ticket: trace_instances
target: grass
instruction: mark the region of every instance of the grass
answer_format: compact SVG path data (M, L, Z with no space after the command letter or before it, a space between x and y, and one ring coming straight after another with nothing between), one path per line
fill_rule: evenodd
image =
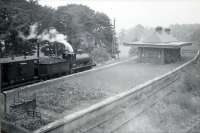
M37 105L40 109L41 108L53 111L57 113L62 113L67 110L71 110L76 106L81 104L81 102L88 102L93 100L102 99L106 96L101 89L83 89L77 84L73 85L75 86L68 85L67 87L63 88L53 88L48 90L48 92L45 90L37 95Z
M195 64L189 66L186 70L182 72L180 80L173 84L173 86L175 89L175 91L171 93L160 101L152 108L147 112L149 118L154 128L158 128L162 130L160 131L167 132L181 132L191 127L192 121L195 122L195 118L196 119L199 117L200 113L200 68Z
M45 125L53 120L55 120L54 114L56 114L56 118L57 117L66 111L70 111L73 110L76 106L80 107L80 105L84 103L88 103L89 106L93 100L99 100L105 98L106 96L102 91L101 89L82 89L77 83L73 83L76 85L61 88L51 88L47 90L49 91L44 90L37 94L36 97L37 111L41 113L42 111L40 111L41 109L50 111L48 115L51 117L42 116L44 115L42 113L40 117L35 117L29 116L26 110L21 109L14 110L9 114L5 115L5 120L15 124L16 126L20 126L29 130L34 130L39 128L40 127ZM51 112L55 112L51 114L50 115Z

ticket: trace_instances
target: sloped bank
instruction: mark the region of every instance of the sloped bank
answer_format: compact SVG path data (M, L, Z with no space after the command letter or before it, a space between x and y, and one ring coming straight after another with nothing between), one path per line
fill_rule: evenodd
M149 81L130 90L125 92L109 98L97 104L91 106L85 109L67 116L59 120L53 122L33 132L36 133L49 133L54 132L54 133L89 132L120 132L120 130L126 127L131 120L140 116L144 113L151 107L156 106L159 101L171 93L175 91L176 88L170 86L183 79L183 73L187 73L191 68L197 68L197 70L200 65L199 52L193 59L181 66L173 70L168 73ZM134 132L134 128L130 130ZM174 89L168 89L172 87ZM135 130L136 133L139 130ZM160 129L159 131L164 131ZM123 132L126 130L122 130Z
M148 102L153 103L149 106L141 113L132 119L121 127L116 130L115 129L115 133L130 133L128 132L135 133L173 133L200 133L200 61L197 57L197 60L184 67L179 73L179 77L177 81L171 84L164 89L163 89L161 93L158 93L153 96L157 97L148 99ZM155 100L157 101L152 101Z

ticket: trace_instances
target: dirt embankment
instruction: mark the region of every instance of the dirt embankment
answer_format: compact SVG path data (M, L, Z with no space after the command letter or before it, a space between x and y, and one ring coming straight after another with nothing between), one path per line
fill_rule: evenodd
M193 63L181 72L181 79L176 82L171 86L168 86L174 88L172 92L169 93L150 108L132 121L129 125L130 129L128 130L132 133L148 133L200 133L200 64L198 63ZM172 88L167 88L170 89Z

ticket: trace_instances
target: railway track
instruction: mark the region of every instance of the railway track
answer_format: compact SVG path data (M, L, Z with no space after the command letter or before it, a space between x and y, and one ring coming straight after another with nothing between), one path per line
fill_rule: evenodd
M137 117L141 115L154 105L160 100L164 97L168 95L176 89L172 87L173 88L169 89L169 86L178 80L179 78L177 75L176 78L165 84L160 88L151 89L151 91L147 91L142 98L137 98L133 101L119 107L120 108L116 108L113 110L117 110L117 113L109 112L107 115L109 114L109 117L106 117L107 119L103 121L100 121L98 124L94 125L86 130L81 130L80 129L81 133L96 133L100 132L109 133L124 133L126 132L124 128L130 123ZM83 126L87 127L86 125Z

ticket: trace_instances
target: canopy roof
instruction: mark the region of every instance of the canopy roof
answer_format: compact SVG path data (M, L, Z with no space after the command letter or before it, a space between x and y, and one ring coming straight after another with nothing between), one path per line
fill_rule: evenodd
M141 40L136 42L124 43L124 45L134 46L141 47L146 47L163 48L180 48L180 47L192 45L192 43L190 42L183 42L179 41L169 33L163 32L165 31L159 32L154 31L153 33L147 36L142 38Z
M147 43L166 43L173 42L177 42L178 40L170 34L169 34L165 32L157 33L159 32L153 32L153 33L141 39L142 42Z
M163 43L145 43L138 41L139 42L129 43L124 43L124 45L134 46L141 47L146 47L161 48L179 48L185 46L189 46L193 44L190 42L177 42Z

